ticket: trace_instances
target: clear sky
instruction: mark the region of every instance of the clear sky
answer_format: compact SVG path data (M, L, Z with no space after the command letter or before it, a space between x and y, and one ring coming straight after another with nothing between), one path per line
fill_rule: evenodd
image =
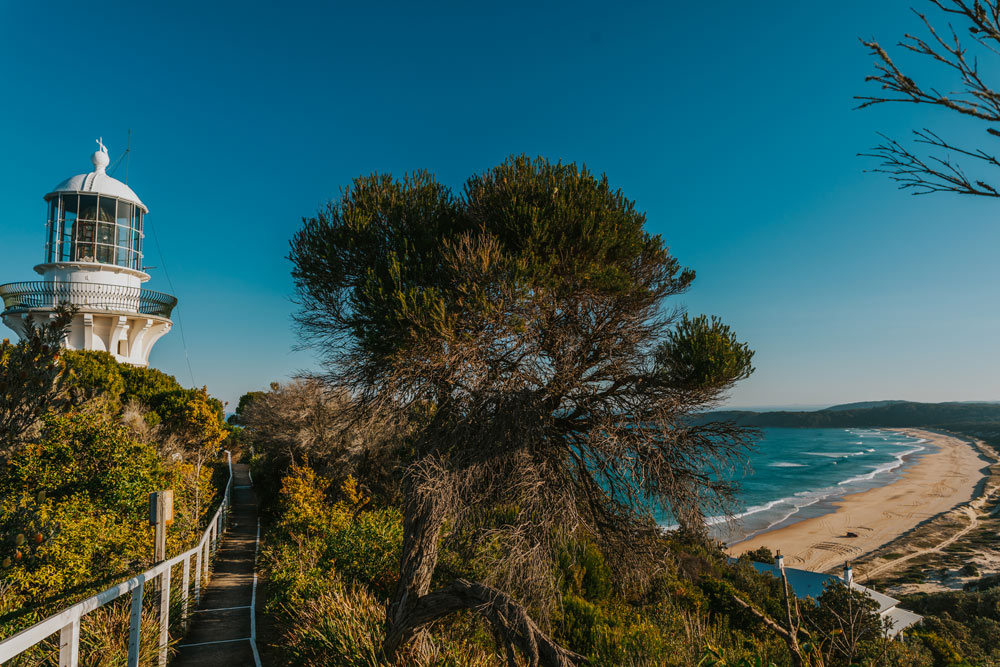
M852 111L872 62L856 39L874 36L887 45L920 27L908 6L930 7L926 0L618 3L566 2L231 3L177 0L169 3L0 3L0 127L4 128L0 183L3 200L0 282L32 279L43 252L44 194L65 177L88 171L95 138L102 135L114 161L134 133L129 182L150 209L148 218L163 253L148 232L145 249L152 287L179 297L179 325L155 346L150 363L191 385L180 328L196 383L234 405L240 395L315 366L311 353L295 350L288 240L301 223L358 174L428 169L453 187L515 152L583 163L607 176L648 213L648 224L699 277L682 302L692 313L718 314L756 349L756 374L733 393L732 405L827 404L865 399L1000 400L1000 203L945 195L914 197L898 191L856 154L876 144L879 129L904 139L910 128L926 126L987 142L983 128L956 124L948 115L911 105ZM1000 61L989 70L1000 82Z

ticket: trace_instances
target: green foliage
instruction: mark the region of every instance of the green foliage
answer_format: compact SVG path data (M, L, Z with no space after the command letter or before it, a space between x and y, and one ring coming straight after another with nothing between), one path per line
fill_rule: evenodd
M969 663L977 665L1000 663L1000 587L988 587L978 590L909 595L904 601L906 607L926 617L918 632L911 633L913 638L920 641L934 656L934 663L937 667Z
M438 287L447 279L440 258L440 242L472 228L462 213L460 203L446 187L437 183L429 173L420 170L398 182L387 174L356 178L341 199L315 218L304 221L304 226L292 239L290 257L294 265L293 276L311 310L331 309L344 314L345 329L339 333L353 335L362 348L374 354L388 354L405 339L407 326L402 312L407 305L424 309L443 308L443 298Z
M818 598L816 607L806 606L804 611L811 624L814 637L821 643L828 654L829 667L845 666L876 661L884 651L886 629L884 620L877 614L879 606L871 597L859 591L837 583L831 583Z
M153 368L145 367L138 367L117 362L111 354L101 351L64 351L64 358L71 371L71 385L88 395L104 395L107 399L125 404L130 400L135 400L144 405L151 407L158 397L165 394L187 391L173 377Z
M978 580L966 583L963 587L964 590L971 591L985 591L991 588L1000 587L1000 574L994 574L982 578Z
M99 413L73 413L47 416L40 440L24 444L0 474L0 536L24 535L23 544L4 539L0 580L9 601L18 601L8 618L0 617L0 634L7 634L31 624L58 605L84 597L127 576L151 560L151 536L145 513L148 494L162 485L165 473L154 447L135 440L126 428Z
M397 574L403 522L396 508L367 509L369 503L350 476L341 484L337 501L329 500L331 483L307 466L294 466L282 481L279 516L261 555L268 577L268 609L284 634L281 649L289 664L318 665L381 665L381 646L386 601ZM409 653L400 658L400 665L452 665L456 667L497 664L478 646L448 636L435 645L432 658Z
M258 391L251 391L241 396L239 400L234 414L230 416L229 420L232 425L243 425L243 418L248 407L252 403L256 400L262 397L267 396L268 392Z
M330 504L326 499L330 483L306 466L294 466L283 482L281 495L282 513L276 527L286 539L296 544L298 549L311 549L315 554L316 567L325 566L347 583L363 585L382 595L388 595L395 579L399 563L399 552L402 540L402 517L397 509L384 508L355 512L353 507L366 504L365 499L358 496L353 478L348 477L342 486L343 499Z
M148 494L156 489L175 489L174 523L168 531L168 550L173 553L190 546L215 495L211 466L196 466L175 457L162 459L151 437L160 432L122 423L121 406L127 399L155 397L180 388L172 378L160 372L121 365L108 354L89 352L59 353L58 348L30 350L30 340L22 346L3 346L3 359L9 372L17 364L32 364L44 371L65 361L66 383L75 394L75 408L66 402L52 401L39 403L56 409L41 415L38 428L22 432L15 446L0 466L0 636L6 636L33 623L54 610L96 592L152 564L152 535L147 519ZM186 407L190 422L211 424L218 433L220 403L198 391ZM85 640L96 646L117 639L112 627L85 629Z
M610 667L658 658L666 658L669 654L670 641L664 634L660 625L641 611L620 603L607 605L594 604L574 595L568 595L563 598L562 618L556 620L561 626L560 636L570 648L587 656L591 664Z
M402 517L400 512L393 508L380 508L375 510L361 513L341 530L333 532L326 540L326 554L332 561L337 570L345 581L363 583L382 595L389 595L396 581L399 564L399 552L402 541Z
M662 262L666 276L672 276L679 266L667 253L661 238L644 232L645 217L621 191L611 187L605 175L597 177L584 167L520 155L511 157L484 174L471 177L464 188L466 214L474 224L496 238L507 255L515 261L517 279L534 287L544 286L559 292L580 288L609 292L628 292L647 287L635 282L634 264ZM693 272L686 270L676 280L687 285L695 277Z
M196 389L175 388L155 394L150 398L149 407L157 413L163 421L173 429L185 431L193 427L197 430L196 422L201 422L204 427L212 427L213 431L224 428L224 414L222 402L208 395L206 388ZM213 433L211 438L221 442L221 437Z
M751 550L743 553L742 556L751 561L769 564L775 564L775 555L767 546L761 546L754 550Z
M92 396L102 394L114 401L118 401L121 397L125 384L120 369L121 365L109 353L101 351L74 351L68 350L63 352L63 357L70 370L70 376L69 385L85 395Z
M223 427L223 404L217 399L209 396L206 389L187 389L180 385L174 377L152 368L141 368L117 362L112 355L101 351L66 351L63 356L70 371L69 385L88 397L100 396L114 406L120 407L134 400L151 411L146 414L146 420L151 427L164 422L171 431L185 433L187 438L194 437L191 430L206 429L213 431L205 438L218 444L224 436L216 432ZM206 413L194 416L193 412Z
M657 360L661 373L673 386L690 389L698 389L730 384L750 376L754 369L751 364L753 353L745 343L739 342L734 332L714 316L709 320L704 314L693 319L685 315L675 329L670 332L668 340L661 345L657 352Z
M730 660L726 658L722 651L713 646L707 645L702 660L698 663L698 667L776 667L775 663L767 661L763 656L744 656L735 660Z
M649 290L648 280L637 280L638 266L657 271L656 287L681 291L694 279L694 271L683 269L667 252L661 238L643 231L645 217L620 191L611 188L605 176L596 177L584 167L513 155L491 171L469 178L461 199L423 170L397 181L385 173L357 178L336 203L305 222L290 244L293 274L304 310L298 318L305 333L321 340L348 342L373 361L391 356L411 341L424 322L456 318L475 302L454 289L456 275L444 260L466 234L476 234L497 244L500 256L493 259L493 273L504 272L507 281L534 289L545 288L562 295L577 289L638 295ZM491 300L478 300L480 308L491 307Z
M133 366L126 364L120 364L119 369L124 382L123 395L123 400L133 399L148 407L152 404L156 396L183 389L174 377L154 368Z
M281 642L287 664L315 667L382 667L387 664L382 651L382 637L385 618L385 601L363 586L343 585L334 575L328 588L306 600L292 612L295 620L286 626ZM423 651L409 651L398 657L394 664L400 667L500 667L501 661L477 645L451 638L440 638L436 641L430 641Z
M138 521L145 516L146 496L163 481L164 472L154 446L136 441L125 427L102 415L85 413L46 416L41 440L27 445L12 458L10 466L0 478L0 492L14 494L23 489L28 489L33 493L44 490L48 496L55 499L76 495L84 496L101 509Z
M582 541L564 546L557 555L557 567L559 568L564 591L582 596L589 600L604 600L608 598L612 589L611 572L604 559L603 555L595 545L588 541Z
M385 614L384 606L377 597L362 587L345 587L335 583L330 588L306 600L295 611L296 623L288 626L283 640L290 663L298 665L322 665L332 667L380 667L385 664L382 655L380 637Z
M973 563L967 563L959 569L959 574L963 576L979 576L980 573L978 567Z
M63 401L67 379L66 368L60 357L60 341L75 312L72 308L60 307L54 312L54 318L43 326L35 326L29 318L25 323L22 340L14 346L5 338L0 345L0 456L4 456L17 449L24 440L31 435L41 416L48 410L58 407Z
M577 166L514 155L486 173L469 178L460 199L424 171L398 181L385 174L356 179L335 203L305 222L293 239L290 258L302 309L298 317L304 335L320 342L339 389L365 407L424 402L432 419L415 426L398 462L401 468L424 456L429 477L451 493L442 512L410 487L407 521L443 538L437 549L431 540L407 541L425 552L405 554L428 564L417 577L403 571L399 589L413 594L393 601L392 617L402 619L431 583L439 548L457 569L478 572L489 566L493 580L511 582L518 574L503 563L527 563L516 595L544 595L546 568L555 567L563 584L559 599L544 601L545 611L562 604L551 630L598 664L663 664L677 647L691 648L693 636L671 612L686 611L710 626L709 594L690 580L723 577L721 559L704 559L703 570L675 577L649 598L617 581L595 544L570 544L554 564L542 546L578 533L611 544L614 538L659 539L641 501L649 498L684 512L683 522L697 529L702 509L729 490L703 471L745 451L750 437L724 424L705 430L675 428L695 406L709 402L752 371L750 351L718 319L683 319L671 337L663 301L686 290L695 276L670 255L661 237L644 232L645 216L604 178ZM354 565L380 561L365 550L387 541L392 523L369 510L340 523L321 482L307 480L293 468L286 488L287 505L278 524L283 543L309 549L309 565L289 574L290 586L306 585L326 567L379 593L379 577ZM636 546L615 569L654 567L659 547ZM293 567L275 561L276 580ZM504 546L515 551L508 559L496 557ZM636 572L634 588L650 578ZM362 530L365 513L376 523ZM397 415L375 416L391 422Z

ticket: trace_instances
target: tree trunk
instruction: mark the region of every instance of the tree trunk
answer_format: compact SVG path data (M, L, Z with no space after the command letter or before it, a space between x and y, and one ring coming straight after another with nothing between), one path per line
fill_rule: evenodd
M398 650L412 638L418 628L410 626L402 622L418 599L428 593L438 557L438 544L441 528L444 522L444 509L432 494L411 490L404 508L404 521L400 573L396 588L387 609L386 630L384 649L386 656L392 659Z
M397 654L423 628L438 619L461 610L471 609L483 615L489 623L494 634L503 644L510 665L516 665L513 651L518 650L527 658L529 667L570 667L582 661L583 657L561 647L544 634L529 616L524 607L502 592L480 583L457 579L441 590L430 592L430 586L438 556L438 543L445 516L444 509L433 493L411 493L405 508L404 530L399 580L387 610L384 654L391 663Z
M560 646L540 630L523 607L503 592L483 584L462 579L456 579L443 589L426 594L414 600L396 619L392 629L398 637L412 638L417 631L436 620L458 611L469 609L482 614L489 623L494 635L503 644L510 665L515 666L514 651L521 651L530 667L571 667L583 661L584 657ZM400 642L395 649L402 647ZM392 660L393 655L387 654Z

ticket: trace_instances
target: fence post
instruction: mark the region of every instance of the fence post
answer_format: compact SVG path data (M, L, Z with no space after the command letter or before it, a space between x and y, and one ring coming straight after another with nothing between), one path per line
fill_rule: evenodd
M141 622L144 576L144 575L140 575L138 585L132 592L129 635L128 656L128 667L138 667L139 659L141 636Z
M159 617L160 630L159 633L159 667L166 667L167 663L167 651L169 636L169 612L171 588L171 568L168 566L160 576L160 594Z
M80 618L78 617L62 628L59 634L59 667L78 667L79 661Z
M190 578L190 555L183 559L182 564L181 606L181 620L183 628L186 632L188 625L188 605Z
M195 604L196 606L200 605L200 595L202 571L202 550L200 546L196 554L195 573Z

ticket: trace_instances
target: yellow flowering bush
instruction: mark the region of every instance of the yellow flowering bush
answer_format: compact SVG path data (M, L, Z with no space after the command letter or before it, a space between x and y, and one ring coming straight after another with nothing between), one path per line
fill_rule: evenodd
M168 553L175 553L189 547L201 531L192 501L195 485L206 500L215 497L211 468L205 466L198 476L193 465L179 462L166 467L153 446L138 440L129 429L101 410L46 415L40 439L23 444L0 471L0 637L7 636L43 618L47 613L93 594L153 564L153 535L148 520L148 495L153 491L172 487L175 491L175 521L168 533Z
M318 474L307 465L293 465L288 474L282 481L280 495L281 514L276 526L286 545L291 545L289 553L273 554L280 561L293 554L300 562L286 562L275 576L282 580L289 598L298 598L301 586L313 587L309 581L321 571L335 573L345 581L364 585L377 592L387 594L395 580L402 537L402 517L395 508L382 508L360 511L370 501L360 492L355 478L348 476L340 486L339 500L331 503L327 498L332 481Z

